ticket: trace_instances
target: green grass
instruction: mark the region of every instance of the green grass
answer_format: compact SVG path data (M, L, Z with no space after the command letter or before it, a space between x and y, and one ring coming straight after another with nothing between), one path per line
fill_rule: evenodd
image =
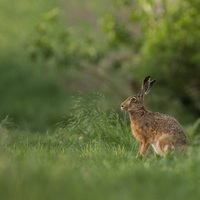
M200 193L198 189L200 182L199 171L200 157L200 150L198 145L189 148L186 154L180 153L174 156L170 155L163 158L157 157L150 151L147 157L140 159L135 158L137 150L137 144L131 135L129 126L126 121L114 112L108 113L102 107L105 99L98 95L95 99L93 96L86 99L81 97L74 102L74 106L72 112L71 120L59 124L54 133L35 134L20 130L5 120L1 123L0 134L0 198L8 200L25 200L29 199L33 200L54 199L104 199L118 200L125 199L146 199L150 200L161 199L177 199L175 200L199 199Z

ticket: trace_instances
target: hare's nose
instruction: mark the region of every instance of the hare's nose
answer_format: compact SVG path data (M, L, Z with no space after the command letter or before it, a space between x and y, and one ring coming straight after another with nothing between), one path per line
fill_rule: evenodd
M121 110L124 110L124 105L121 105Z

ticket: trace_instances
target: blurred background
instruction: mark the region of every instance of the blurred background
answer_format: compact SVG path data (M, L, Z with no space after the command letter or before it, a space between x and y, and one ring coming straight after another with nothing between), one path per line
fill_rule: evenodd
M80 95L88 95L101 92L105 97L104 105L108 111L113 109L120 113L119 105L126 97L136 93L140 90L141 82L145 76L150 75L158 81L146 99L147 108L172 115L185 125L194 123L200 115L200 8L200 0L145 0L141 1L127 0L45 0L39 1L15 0L11 2L4 0L0 0L0 107L0 122L8 116L17 126L34 131L41 131L50 129L60 122L70 117L70 109L73 105L73 99Z

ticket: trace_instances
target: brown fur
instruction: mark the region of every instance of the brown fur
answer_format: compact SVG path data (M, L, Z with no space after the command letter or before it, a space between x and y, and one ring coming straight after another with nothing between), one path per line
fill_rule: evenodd
M155 81L150 79L150 77L146 77L143 83L141 93L137 95L129 97L121 105L121 109L129 112L130 119L131 123L131 128L133 136L139 141L139 150L137 156L140 155L144 156L147 152L150 145L152 145L156 153L162 156L168 151L172 151L188 144L188 140L186 135L179 123L176 119L170 116L163 114L146 110L144 106L144 96L149 92Z

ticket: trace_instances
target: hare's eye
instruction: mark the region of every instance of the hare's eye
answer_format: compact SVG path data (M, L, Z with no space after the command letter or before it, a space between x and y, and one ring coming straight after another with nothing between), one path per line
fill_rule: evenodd
M136 97L132 97L131 100L131 102L136 102Z

